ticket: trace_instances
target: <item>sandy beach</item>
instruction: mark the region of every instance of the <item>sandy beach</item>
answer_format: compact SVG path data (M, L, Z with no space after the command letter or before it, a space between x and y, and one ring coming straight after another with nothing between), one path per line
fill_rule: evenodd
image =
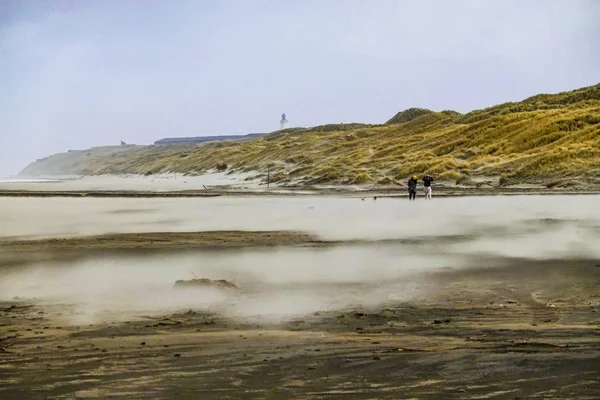
M0 0L0 329L0 400L382 400L600 400L600 1L530 1L38 1Z
M511 196L442 198L411 203L398 198L367 199L323 196L269 197L224 196L208 198L0 198L0 397L4 399L120 398L232 398L335 398L500 399L551 398L592 399L600 389L600 221L595 196ZM224 279L235 284L235 291L214 287L177 288L174 282L193 278Z
M55 176L43 177L32 179L0 179L0 197L84 197L107 198L168 198L234 196L264 197L281 196L337 196L366 198L381 197L407 197L406 182L395 182L385 185L377 184L345 185L323 184L268 184L262 179L256 178L252 175L239 172L210 172L200 175L188 175L172 173L146 176L140 175ZM487 177L474 181L469 185L458 185L453 181L438 181L434 186L434 197L450 197L512 195L600 195L598 184L576 187L555 187L549 188L543 184L523 184L504 186L497 186L498 177Z

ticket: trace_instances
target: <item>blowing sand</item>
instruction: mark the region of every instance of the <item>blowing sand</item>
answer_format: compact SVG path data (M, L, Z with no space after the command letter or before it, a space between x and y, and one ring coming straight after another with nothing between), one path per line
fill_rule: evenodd
M242 188L251 189L259 187L258 183L254 180L247 180L250 175L241 173L229 174L225 172L215 172L196 176L186 176L182 174L163 174L147 176L137 175L113 175L49 177L46 181L22 179L0 181L0 190L26 190L42 192L46 191L55 192L64 191L68 192L89 191L160 192L170 191L203 190L207 188Z
M51 176L46 179L24 179L0 180L0 197L90 197L113 198L211 197L224 195L233 196L348 196L352 197L369 196L384 196L407 197L406 182L392 182L386 185L374 184L341 185L297 184L293 183L281 184L275 183L267 184L266 177L256 178L247 173L231 172L211 172L195 176L189 176L174 173L145 176L135 175L67 176L63 177ZM566 194L570 195L587 194L599 194L598 185L573 185L548 187L543 184L525 184L502 186L498 184L499 176L478 178L467 185L457 185L455 181L437 181L433 188L435 197L455 197L468 196Z
M600 390L600 220L594 197L554 197L440 199L413 203L388 199L364 202L359 199L337 198L254 199L250 198L176 199L24 199L2 199L0 242L0 394L0 398L150 398L250 398L380 398L455 399L595 398ZM240 290L226 291L215 288L177 288L174 281L197 277L232 281Z

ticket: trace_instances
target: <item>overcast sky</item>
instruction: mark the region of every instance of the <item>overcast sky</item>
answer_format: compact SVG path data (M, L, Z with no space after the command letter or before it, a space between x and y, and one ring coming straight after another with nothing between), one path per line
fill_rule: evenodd
M191 136L276 131L281 113L286 111L291 126L310 126L327 123L352 122L382 123L403 108L415 107L467 111L544 92L558 92L600 82L600 0L483 0L311 1L303 0L241 1L163 1L77 0L64 1L0 0L0 176L16 173L33 160L56 152L121 142L145 144L166 136Z

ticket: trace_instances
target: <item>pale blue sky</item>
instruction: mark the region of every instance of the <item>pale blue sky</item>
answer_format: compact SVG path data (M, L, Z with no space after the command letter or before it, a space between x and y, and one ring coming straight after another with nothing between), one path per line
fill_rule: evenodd
M285 111L292 126L310 126L327 123L352 122L381 123L408 106L467 111L544 92L558 92L600 82L600 1L592 0L398 0L332 1L278 0L266 1L72 0L66 1L0 0L0 176L18 172L29 162L55 152L124 142L145 144L166 136L189 136L276 131L280 114Z

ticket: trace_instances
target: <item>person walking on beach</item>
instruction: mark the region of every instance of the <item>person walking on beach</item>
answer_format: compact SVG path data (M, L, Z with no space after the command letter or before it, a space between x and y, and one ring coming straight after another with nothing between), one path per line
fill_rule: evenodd
M425 192L426 199L431 200L432 198L432 189L431 184L434 180L434 179L431 175L427 174L423 177L424 190L424 194Z
M415 200L416 198L417 185L418 181L417 179L417 175L413 175L408 181L407 187L408 187L409 196L409 200Z

